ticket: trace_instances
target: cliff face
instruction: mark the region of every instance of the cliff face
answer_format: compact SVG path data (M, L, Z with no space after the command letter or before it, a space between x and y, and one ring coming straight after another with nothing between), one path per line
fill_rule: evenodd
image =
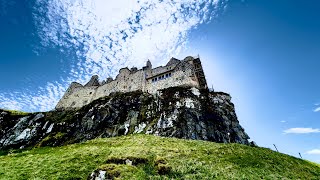
M96 100L88 105L78 110L60 111L54 111L42 113L36 113L25 115L13 115L9 112L4 111L0 111L0 149L17 148L23 148L31 146L54 146L84 141L98 137L110 137L138 133L152 134L161 136L203 140L218 142L232 142L244 144L249 144L247 135L237 119L230 95L220 92L209 92L192 88L173 87L160 91L157 96L137 91L128 93L116 93L106 97Z

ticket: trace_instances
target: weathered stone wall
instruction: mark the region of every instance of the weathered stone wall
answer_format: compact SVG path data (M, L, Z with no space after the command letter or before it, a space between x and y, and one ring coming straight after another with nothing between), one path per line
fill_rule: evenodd
M127 92L131 91L142 90L143 86L143 71L141 70L137 71L133 73L127 68L122 68L119 73L115 80L108 82L101 86L83 86L78 83L72 83L62 98L57 105L56 108L57 109L79 108L89 103L98 98L106 96L113 92Z
M152 76L154 77L150 79L148 79L146 86L146 90L151 93L155 93L156 92L160 89L164 89L169 87L182 86L198 87L198 83L193 70L194 68L192 64L187 61L182 61L178 64L176 64L168 67L164 67L166 71L162 69L158 70L162 73L156 73ZM154 81L152 81L152 79L157 78L158 80L161 76L160 80ZM172 76L167 76L170 72ZM166 72L167 70L167 73L163 73ZM173 68L170 67L175 67Z
M94 99L96 92L96 88L97 90L98 86L93 86L91 87L78 87L73 89L72 93L71 93L68 95L61 98L63 99L61 99L56 107L56 109L67 108L79 108L90 103Z
M142 70L137 71L137 72L130 74L130 71L121 71L114 81L108 83L101 86L97 88L97 91L95 96L94 99L97 99L108 95L113 92L127 92L139 90L142 90L143 86L143 83L144 75Z
M140 70L134 69L130 70L127 68L123 68L119 70L119 73L114 80L109 79L106 81L104 81L101 86L97 80L98 76L93 76L89 82L84 86L78 83L72 83L63 97L59 102L55 108L58 109L79 108L91 102L96 99L106 96L113 92L127 92L140 90L144 92L155 93L159 90L170 87L179 86L188 86L195 87L199 88L199 83L195 73L195 68L193 62L194 58L188 57L181 61L173 58L168 62L166 66L162 66L151 69L153 68L149 60L147 63L147 66Z

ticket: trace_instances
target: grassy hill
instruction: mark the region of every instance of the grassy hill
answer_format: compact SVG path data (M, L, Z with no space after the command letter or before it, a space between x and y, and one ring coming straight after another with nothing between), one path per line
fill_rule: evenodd
M238 144L220 144L211 142L186 140L159 137L148 135L132 135L113 138L97 139L78 144L71 145L60 147L44 147L18 152L11 151L7 152L1 152L0 157L0 179L86 179L95 169L105 170L108 178L131 179L208 179L216 178L223 179L320 179L320 166L297 158L275 152L265 148L251 147Z

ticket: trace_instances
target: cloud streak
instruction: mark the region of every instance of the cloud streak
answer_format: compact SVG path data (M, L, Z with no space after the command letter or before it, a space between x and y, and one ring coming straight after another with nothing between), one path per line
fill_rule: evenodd
M320 112L320 107L318 107L314 109L314 112Z
M306 152L306 153L312 155L320 155L320 149L315 149L311 150Z
M284 130L284 134L303 134L316 133L320 133L320 129L306 128L289 128L291 129Z
M33 14L38 36L40 37L42 48L59 47L63 50L65 49L76 52L77 56L77 61L73 62L72 68L67 70L69 76L63 77L58 81L47 83L46 87L39 87L37 91L27 90L16 94L0 92L0 107L15 109L20 109L30 111L43 111L52 109L63 94L68 85L73 81L84 83L89 80L92 75L98 74L102 80L109 76L113 76L117 73L118 69L124 66L136 66L141 67L149 58L156 65L164 64L171 56L176 56L188 44L188 34L192 29L196 28L201 24L209 22L225 9L227 1L221 0L165 0L161 1L153 0L142 0L138 1L126 0L107 0L36 0Z

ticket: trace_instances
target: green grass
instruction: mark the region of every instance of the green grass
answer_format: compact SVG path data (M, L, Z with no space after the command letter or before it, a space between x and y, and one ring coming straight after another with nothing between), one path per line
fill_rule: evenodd
M9 112L12 116L16 116L14 115L19 116L17 115L21 116L19 115L23 116L22 115L24 116L25 115L29 115L31 113L16 110L10 110L4 109L0 109L1 110Z
M184 140L172 138L166 138L139 134L112 138L98 139L93 140L82 143L59 147L45 147L19 152L2 153L0 156L0 179L86 179L91 172L97 169L107 171L108 177L118 179L226 179L320 179L320 169L319 165L264 148L253 147L237 144L220 144L211 142L201 141ZM131 160L133 165L126 165L125 160Z

